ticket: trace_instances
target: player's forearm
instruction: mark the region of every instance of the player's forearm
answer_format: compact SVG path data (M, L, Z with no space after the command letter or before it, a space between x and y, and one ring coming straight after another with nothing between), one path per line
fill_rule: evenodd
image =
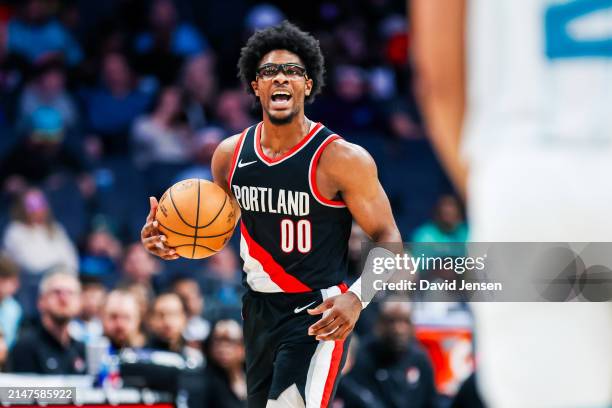
M464 197L466 169L460 155L460 142L464 117L465 97L464 31L465 2L461 1L448 2L444 0L411 0L410 5L410 18L413 40L413 64L417 79L417 95L425 120L430 138L440 160L460 194Z
M398 229L395 224L391 227L385 228L375 232L371 234L371 238L374 243L379 244L383 244L387 243L394 244L401 244L402 240L401 235Z
M403 244L401 235L393 220L383 226L384 227L369 234L371 239L377 245L369 253L364 266L364 271L372 270L372 262L374 262L374 258L381 257L385 258L403 254ZM361 276L350 286L349 290L360 300L363 309L367 306L376 292L368 289L364 290L362 286L362 279ZM380 280L386 281L392 277L394 271L389 271L389 273L380 276Z

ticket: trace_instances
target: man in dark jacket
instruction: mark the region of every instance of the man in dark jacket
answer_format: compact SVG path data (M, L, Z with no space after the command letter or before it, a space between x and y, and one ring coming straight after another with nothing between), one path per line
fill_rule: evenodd
M84 374L86 370L84 345L71 338L68 331L68 322L79 314L81 285L75 275L67 271L60 270L51 273L43 278L39 288L38 307L40 314L40 325L20 336L10 353L7 365L7 372L17 372L47 374Z
M429 408L437 406L436 400L437 396L434 383L433 369L428 357L414 338L410 312L410 303L395 301L380 304L380 315L377 323L374 337L366 340L360 348L355 366L347 377L374 394L375 399L385 407L392 408Z

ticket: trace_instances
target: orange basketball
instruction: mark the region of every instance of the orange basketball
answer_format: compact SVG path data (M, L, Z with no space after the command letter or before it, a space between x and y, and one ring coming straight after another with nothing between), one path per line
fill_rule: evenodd
M167 245L175 248L179 255L186 258L198 259L208 257L223 249L231 237L235 227L237 212L231 199L221 187L209 181L200 179L188 179L176 183L165 192L160 200L156 215L160 232L167 237Z

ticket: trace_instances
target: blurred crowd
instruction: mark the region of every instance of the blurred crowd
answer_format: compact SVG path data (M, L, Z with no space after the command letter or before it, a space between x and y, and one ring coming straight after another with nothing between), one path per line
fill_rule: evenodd
M319 38L326 61L326 86L321 96L307 108L307 115L368 150L375 159L404 240L456 242L465 240L467 232L458 200L448 193L451 189L427 141L414 100L408 54L410 45L403 1L385 0L287 2L154 0L18 0L0 2L0 228L3 254L0 260L0 367L7 372L85 373L84 346L104 335L116 351L129 347L171 351L206 369L208 407L229 400L234 406L243 406L245 391L240 321L241 275L236 239L222 252L206 260L165 262L149 256L139 243L139 233L148 210L148 195L160 196L173 182L192 177L211 179L210 160L219 142L261 119L260 114L236 78L236 66L241 46L253 31L289 19ZM380 356L347 363L347 380L340 385L339 402L348 401L344 406L431 406L434 393L432 367L413 337L410 307L374 308L363 317L351 352ZM362 234L356 226L352 240L352 278L356 275ZM412 405L401 405L406 400L417 401Z

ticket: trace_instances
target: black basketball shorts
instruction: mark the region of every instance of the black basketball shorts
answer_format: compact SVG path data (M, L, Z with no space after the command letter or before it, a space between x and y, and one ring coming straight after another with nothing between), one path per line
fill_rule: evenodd
M280 407L288 408L297 407L315 408L328 407L332 401L346 356L348 341L317 341L314 336L307 335L309 326L321 319L323 315L310 316L306 310L315 307L328 298L346 291L346 284L341 284L330 288L306 293L264 293L249 291L243 297L243 322L246 351L246 368L249 408Z

